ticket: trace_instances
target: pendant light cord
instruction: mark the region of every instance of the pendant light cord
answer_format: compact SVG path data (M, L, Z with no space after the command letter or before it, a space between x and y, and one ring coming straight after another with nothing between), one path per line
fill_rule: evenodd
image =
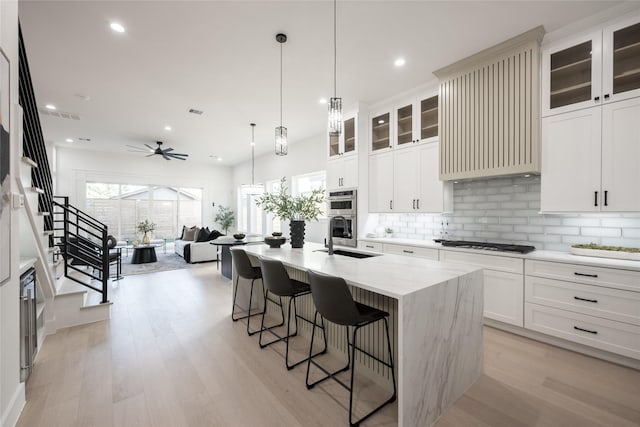
M337 49L337 44L336 40L337 38L336 33L337 35L336 12L336 4L337 0L334 0L334 11L333 9L334 15L334 98L338 97L337 96L337 87L336 89L337 83Z
M281 50L280 55L280 125L282 128L283 118L283 50L283 43L280 43Z

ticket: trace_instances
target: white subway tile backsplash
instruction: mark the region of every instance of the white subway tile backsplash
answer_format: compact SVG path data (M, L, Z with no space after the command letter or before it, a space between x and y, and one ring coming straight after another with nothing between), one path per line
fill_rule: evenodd
M378 214L378 227L392 227L395 231L394 236L404 238L429 239L441 237L452 239L485 240L535 245L538 249L567 251L572 244L593 243L619 246L640 247L640 213L565 214L540 214L540 176L496 178L470 181L454 184L454 212L443 214Z

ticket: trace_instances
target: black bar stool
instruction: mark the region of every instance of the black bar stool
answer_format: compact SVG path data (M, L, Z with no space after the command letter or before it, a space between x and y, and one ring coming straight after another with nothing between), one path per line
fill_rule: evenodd
M280 341L285 341L286 345L285 360L285 364L288 370L289 370L309 359L305 358L292 364L289 364L289 338L297 335L298 331L298 318L310 323L311 321L297 314L296 298L307 295L311 292L308 284L295 280L290 278L283 264L277 260L268 260L260 257L260 263L263 276L263 283L266 290L265 297L267 298L270 293L276 295L282 299L282 297L289 298L287 321L287 331L285 336L281 336L270 330L279 325L265 328L264 323L266 308L263 312L259 343L261 348ZM267 331L276 336L276 339L263 344L262 339L263 331ZM327 350L326 332L322 326L324 342L324 349L313 356L324 354ZM291 333L291 311L292 305L294 310L295 332ZM311 348L310 353L312 352L313 348Z
M346 366L334 372L330 372L314 361L310 351L307 367L306 382L307 388L311 389L317 384L331 378L350 391L349 414L349 426L356 426L386 405L395 401L397 394L395 372L392 356L392 351L389 334L388 319L389 313L354 301L344 279L313 272L309 270L308 274L312 295L316 309L311 343L313 347L313 340L318 314L321 316L321 324L324 328L324 319L336 324L345 326L348 347L347 352L348 360ZM393 395L387 400L357 421L352 421L353 398L355 363L355 350L357 350L378 361L391 369L393 384ZM388 345L389 361L386 362L361 349L356 346L356 340L359 329L380 320L384 321ZM327 375L319 380L309 384L309 374L312 363ZM350 381L350 387L343 383L336 375L349 369L352 361ZM353 327L352 343L349 343L349 326ZM352 349L349 356L349 345Z
M263 294L264 298L264 306L262 311L251 314L251 308L255 280L262 279L262 273L260 267L254 267L244 249L234 249L230 251L237 276L233 299L232 314L232 319L234 322L242 319L247 319L247 334L250 336L256 334L258 330L250 331L250 318L253 316L262 315L266 309L266 294ZM237 304L236 301L239 279L242 278L246 280L251 280L250 296L249 303L248 314L238 317L235 316ZM281 301L271 301L281 307L282 322L278 326L284 325L284 312Z

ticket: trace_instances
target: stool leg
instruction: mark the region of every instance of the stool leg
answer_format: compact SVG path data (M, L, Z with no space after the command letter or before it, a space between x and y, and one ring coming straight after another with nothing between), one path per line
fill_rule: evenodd
M393 384L393 396L389 402L392 402L396 400L397 392L396 380L395 373L395 367L393 362L392 349L390 338L388 322L387 318L385 316L384 321L387 338L388 343L389 359L389 363L391 367L391 371Z
M349 393L350 391L349 402L349 423L351 427L359 425L359 422L355 423L352 420L353 396L354 386L355 362L355 356L356 344L357 332L360 327L356 326L353 331L353 342L351 350L351 355L353 362L351 367L350 384L350 388Z

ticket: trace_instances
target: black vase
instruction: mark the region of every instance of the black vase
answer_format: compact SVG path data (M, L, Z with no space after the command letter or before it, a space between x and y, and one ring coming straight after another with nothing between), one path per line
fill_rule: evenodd
M305 221L299 220L292 220L290 223L290 242L292 248L302 248L304 244L305 225Z

